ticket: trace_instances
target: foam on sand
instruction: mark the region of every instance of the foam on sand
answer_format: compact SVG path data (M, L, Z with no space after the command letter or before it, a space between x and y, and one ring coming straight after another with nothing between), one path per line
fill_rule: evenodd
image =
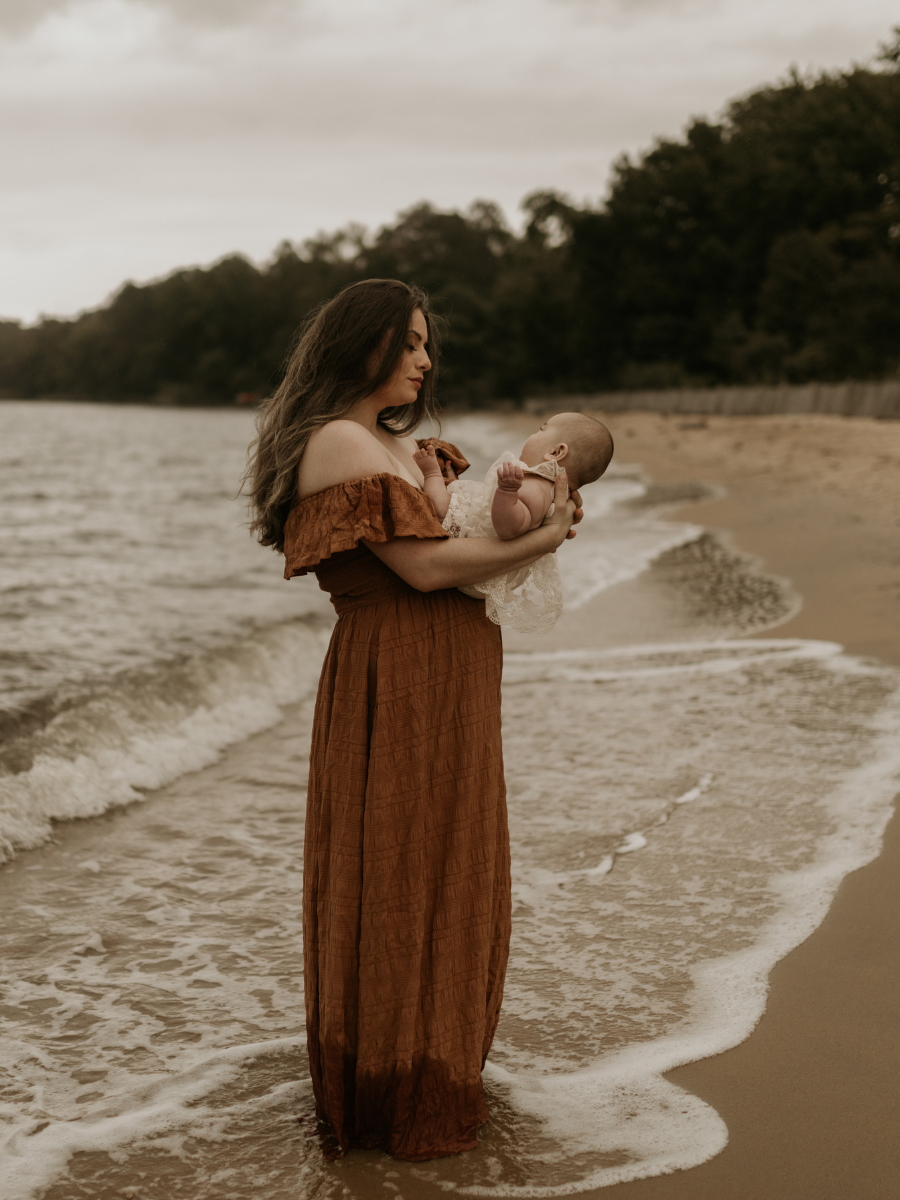
M510 1113L508 1125L485 1131L481 1162L446 1168L445 1184L471 1195L561 1196L696 1165L722 1150L728 1131L715 1110L663 1078L673 1067L721 1052L746 1039L763 1013L771 967L819 925L843 877L876 856L900 781L900 677L897 672L847 655L831 643L760 639L507 656L505 719L516 726L507 744L514 871L514 941L503 1017L486 1073L496 1104ZM523 717L540 696L544 722L526 729Z
M843 876L876 856L900 776L900 675L824 642L760 639L645 646L611 651L508 655L503 708L513 866L513 943L501 1023L485 1076L491 1113L476 1152L417 1166L359 1152L333 1164L297 1129L296 1116L312 1121L312 1099L303 1061L299 959L299 882L303 818L296 805L312 702L292 712L289 744L283 725L233 748L220 764L183 779L116 827L119 831L50 871L58 851L44 851L45 870L29 877L25 858L17 863L22 946L34 947L26 973L16 971L15 942L3 973L6 1001L20 1016L1 1049L19 1091L1 1112L7 1131L0 1157L15 1200L36 1196L55 1177L53 1200L78 1186L108 1193L127 1184L137 1162L148 1186L231 1200L264 1188L267 1196L374 1197L387 1181L403 1195L562 1196L698 1164L722 1149L728 1132L714 1109L665 1080L666 1070L738 1044L760 1019L771 966L819 924ZM85 891L75 923L67 913L78 888Z

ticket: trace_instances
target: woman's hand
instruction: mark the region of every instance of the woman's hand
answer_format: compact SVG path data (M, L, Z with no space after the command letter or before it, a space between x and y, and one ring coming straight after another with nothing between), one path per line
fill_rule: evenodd
M577 489L570 491L569 499L576 505L573 518L573 524L579 524L584 516L581 496L579 491ZM577 532L571 527L566 536L569 539L574 538Z
M553 513L545 517L541 527L551 529L554 541L553 550L566 539L576 536L572 525L578 523L583 517L583 511L581 507L581 499L577 491L568 494L567 474L564 467L557 477L554 487L556 497L565 494L569 497L563 504L556 500Z

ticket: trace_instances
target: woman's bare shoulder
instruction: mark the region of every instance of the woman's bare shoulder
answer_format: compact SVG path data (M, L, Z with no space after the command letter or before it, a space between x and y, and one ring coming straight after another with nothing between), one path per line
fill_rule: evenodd
M375 437L355 421L341 419L328 422L311 435L300 463L298 477L298 491L300 498L343 482L391 471L393 467L389 454Z
M357 449L364 450L368 447L379 447L380 443L366 428L356 421L348 419L334 419L321 426L312 433L307 444L307 451L313 450L319 454L332 447L339 447L343 449Z
M413 434L392 434L394 441L400 445L408 447L412 453L418 449L418 441Z

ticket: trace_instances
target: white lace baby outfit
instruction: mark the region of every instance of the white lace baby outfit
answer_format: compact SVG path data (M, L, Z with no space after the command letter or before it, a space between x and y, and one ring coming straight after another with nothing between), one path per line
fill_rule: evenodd
M546 632L554 627L562 611L563 600L561 583L556 555L549 552L528 567L521 567L478 584L463 586L459 590L465 594L486 601L486 616L496 624L509 626L520 632ZM496 536L489 514L498 485L497 468L504 463L518 463L525 473L545 479L554 484L561 468L554 460L530 467L507 450L491 465L483 483L457 479L449 484L450 504L441 526L453 537ZM556 504L552 502L547 515L552 515Z

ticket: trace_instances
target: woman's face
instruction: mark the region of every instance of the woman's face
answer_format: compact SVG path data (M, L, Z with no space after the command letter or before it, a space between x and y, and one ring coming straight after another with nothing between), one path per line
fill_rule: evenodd
M423 313L417 308L411 318L404 350L395 373L376 393L381 407L399 406L413 403L417 400L426 372L430 369L432 364L427 352L428 329Z

